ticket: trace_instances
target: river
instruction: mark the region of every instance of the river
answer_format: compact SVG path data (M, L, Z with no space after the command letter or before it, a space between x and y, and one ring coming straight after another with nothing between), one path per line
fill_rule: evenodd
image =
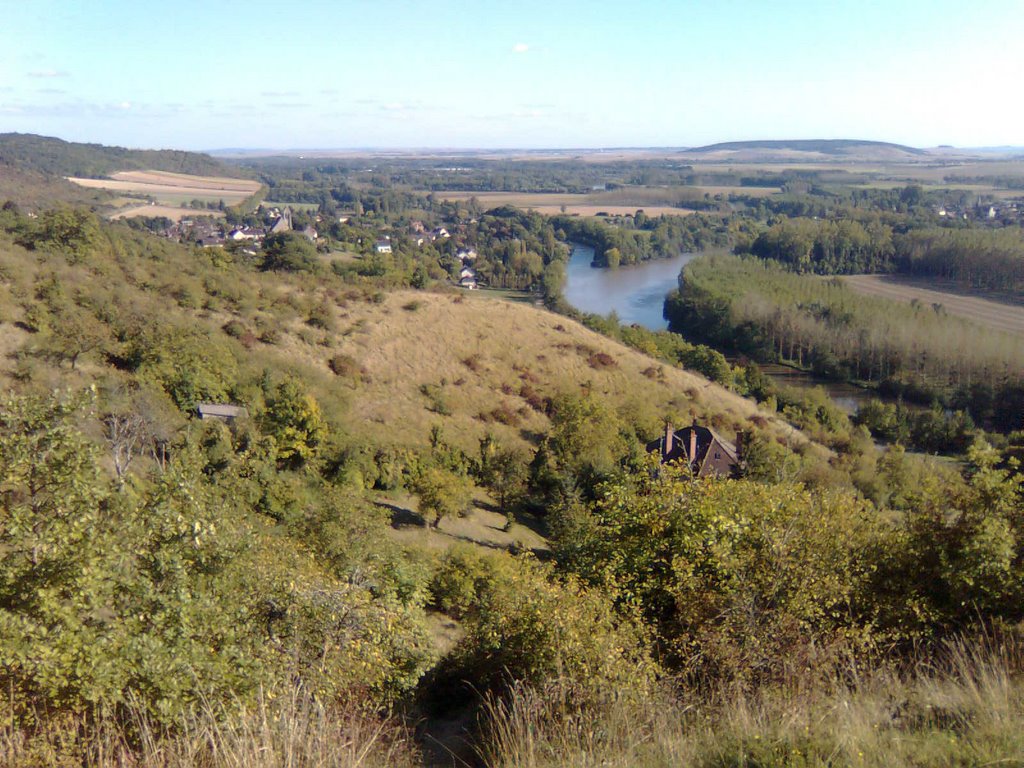
M607 315L614 310L624 325L636 324L655 330L665 330L668 324L663 317L664 296L678 285L678 277L682 269L696 254L684 253L670 259L658 259L613 269L592 267L594 248L578 244L571 244L573 250L568 266L564 294L567 301L579 311Z
M657 259L614 269L591 267L594 249L580 244L571 244L573 251L567 268L564 294L567 301L579 311L606 315L614 311L623 325L637 324L653 330L666 330L668 325L662 314L665 296L678 285L679 274L683 267L699 254L683 253L670 259ZM850 415L876 394L850 384L831 381L791 367L777 364L767 364L760 367L777 384L800 388L823 387L837 405Z

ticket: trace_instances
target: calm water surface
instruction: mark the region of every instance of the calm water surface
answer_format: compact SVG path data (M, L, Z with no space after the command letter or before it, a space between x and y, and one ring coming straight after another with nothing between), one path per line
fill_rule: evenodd
M655 330L665 330L668 324L662 315L665 296L678 286L679 272L698 254L684 253L671 259L657 259L615 269L590 267L595 251L584 245L572 244L573 250L568 266L564 295L568 302L580 311L605 315L615 311L623 325L636 324ZM823 387L837 405L848 413L854 413L860 405L877 395L853 385L826 380L809 373L778 364L761 365L762 370L778 384L800 388Z
M580 311L605 315L615 311L623 325L636 324L655 330L667 329L668 322L662 317L664 299L667 293L677 287L679 274L685 264L694 258L695 254L685 253L670 259L658 259L613 269L590 267L595 251L587 246L572 243L573 251L567 270L565 297L570 304Z

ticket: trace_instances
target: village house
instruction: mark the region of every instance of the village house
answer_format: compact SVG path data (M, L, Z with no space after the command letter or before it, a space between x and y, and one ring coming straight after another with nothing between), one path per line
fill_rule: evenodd
M388 253L392 253L392 248L391 243L389 239L383 239L375 242L374 249L376 253L381 254Z
M734 477L740 468L740 452L736 446L726 441L710 428L700 426L695 422L690 426L675 432L670 424L666 424L663 436L646 444L646 449L649 453L658 452L661 464L673 462L687 465L695 477Z
M258 240L263 237L264 231L253 227L235 228L228 233L228 238L234 241L253 240Z
M293 213L291 207L286 207L276 219L270 229L268 234L276 234L284 232L293 230L292 217ZM271 216L274 216L272 211Z

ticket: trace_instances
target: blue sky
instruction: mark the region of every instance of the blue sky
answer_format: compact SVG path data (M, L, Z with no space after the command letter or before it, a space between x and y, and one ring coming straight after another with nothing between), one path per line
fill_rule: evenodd
M0 0L0 132L19 131L135 147L217 148L522 147L686 146L753 138L867 138L925 146L1024 145L1024 0L845 2L782 0L661 1L491 0L293 0L289 3L223 0Z

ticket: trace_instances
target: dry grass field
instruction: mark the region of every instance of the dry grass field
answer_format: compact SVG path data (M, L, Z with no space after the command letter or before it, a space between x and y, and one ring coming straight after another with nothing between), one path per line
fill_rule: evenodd
M708 194L713 196L720 195L726 196L731 194L749 197L769 197L776 194L781 194L782 190L780 187L725 186L694 186L686 189L692 189L702 194Z
M336 354L346 354L360 370L359 376L334 379L344 389L352 419L347 426L354 439L413 448L423 447L434 424L442 427L448 440L474 451L480 438L489 432L502 442L526 450L530 439L548 430L549 421L542 411L543 398L562 392L586 390L631 421L657 431L667 415L681 425L697 418L718 428L728 440L753 423L761 424L780 441L802 446L807 439L775 416L758 409L755 404L695 374L670 367L589 330L567 318L521 303L465 295L401 291L386 295L381 303L341 301L335 320L337 331L322 345L309 345L290 333L275 350L295 362L298 357L327 373L327 362Z
M200 210L163 205L147 205L130 206L120 209L108 217L113 220L142 216L151 217L163 216L175 221L196 216L224 217L224 212L213 210Z
M259 191L259 182L221 177L207 177L156 171L129 171L114 174L108 179L93 179L69 177L69 181L87 188L150 196L161 204L173 206L196 199L206 202L216 202L222 199L228 206L239 202Z
M916 300L929 308L939 304L947 313L961 317L996 330L1024 335L1024 303L1003 297L996 297L980 293L969 294L957 289L951 284L909 277L885 275L856 275L841 277L845 284L858 293L909 303Z
M508 205L524 209L533 210L546 215L556 215L561 213L590 217L602 212L611 215L633 214L641 207L649 216L666 215L687 215L694 212L690 209L661 205L650 205L638 199L635 203L609 202L602 202L599 194L585 195L561 193L449 192L440 194L445 199L455 201L464 201L475 197L484 209Z

